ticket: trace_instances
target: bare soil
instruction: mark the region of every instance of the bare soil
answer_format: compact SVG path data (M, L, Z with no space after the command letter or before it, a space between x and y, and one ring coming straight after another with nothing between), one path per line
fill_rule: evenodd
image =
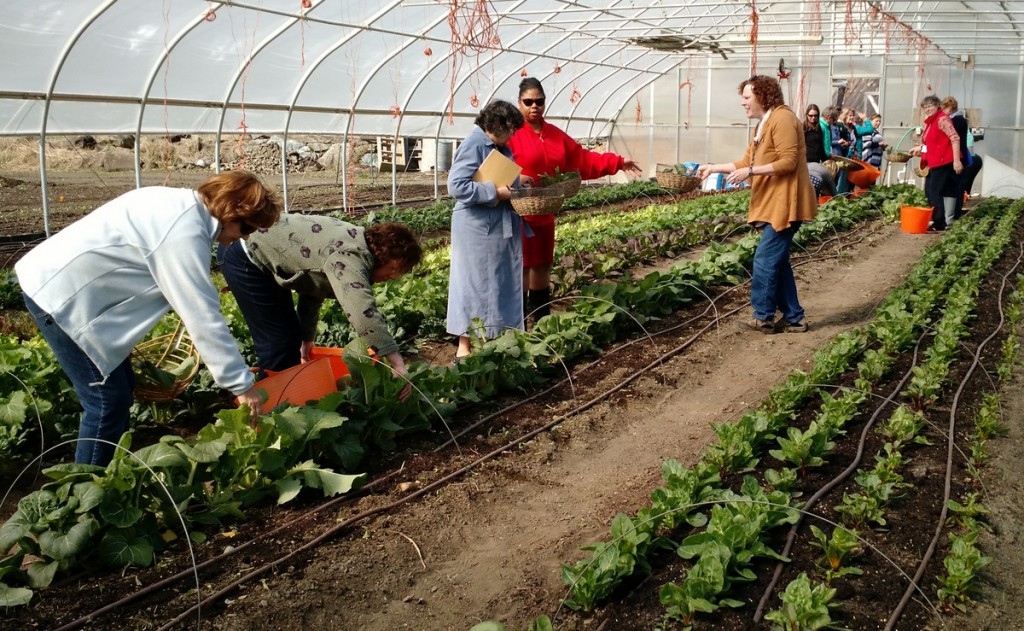
M661 614L644 583L632 586L616 602L588 618L559 607L568 590L560 577L560 565L583 557L580 547L606 539L611 518L618 512L630 514L649 503L649 491L660 484L660 464L669 457L691 465L713 436L709 425L735 420L796 368L808 368L814 351L840 332L866 322L881 299L902 280L934 237L905 235L892 225L874 224L843 238L843 248L812 256L797 269L798 285L812 330L806 333L767 336L733 328L731 319L614 394L459 475L459 468L621 384L659 355L686 342L699 326L684 324L700 310L682 312L660 324L683 324L677 332L640 342L590 368L576 367L574 384L489 419L458 438L459 447L445 446L443 432L369 466L377 483L366 492L305 518L298 526L265 537L265 533L317 506L314 500L285 510L265 507L246 522L212 536L198 551L200 559L213 557L262 535L262 542L202 573L200 595L208 596L244 572L272 563L258 579L227 590L219 603L188 614L179 626L221 629L464 630L484 619L498 620L519 629L540 613L551 615L557 629L615 630L653 628ZM996 456L984 482L995 531L983 541L986 553L996 558L984 578L983 603L969 615L936 620L919 606L899 629L1024 629L1024 600L1018 578L1024 571L1022 420L1024 398L1017 389L1007 394L1004 418L1011 435L996 442ZM189 565L181 555L168 554L155 568L125 571L122 575L78 576L36 596L31 607L11 613L17 626L56 627ZM127 610L89 624L93 628L158 628L196 601L193 578L170 585ZM868 581L883 619L907 584L894 572L873 575ZM451 429L457 433L522 395L458 415ZM748 606L736 619L703 619L695 628L754 628ZM883 537L893 555L909 544L900 535L919 536L908 520ZM339 530L280 564L272 559L333 528ZM719 310L747 314L742 290L719 303ZM867 617L842 620L851 630L880 628ZM935 484L926 468L914 484ZM338 524L371 512L346 528Z

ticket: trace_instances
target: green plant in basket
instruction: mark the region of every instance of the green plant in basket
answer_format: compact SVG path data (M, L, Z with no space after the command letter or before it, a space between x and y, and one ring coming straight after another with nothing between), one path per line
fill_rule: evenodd
M560 183L580 178L579 172L575 171L561 172L559 168L555 167L553 175L544 174L540 174L538 183L540 187L551 187Z

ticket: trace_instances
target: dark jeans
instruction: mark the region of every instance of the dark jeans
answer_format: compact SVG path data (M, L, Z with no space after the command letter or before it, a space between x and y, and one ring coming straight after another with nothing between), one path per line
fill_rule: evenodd
M932 208L932 224L934 228L942 230L948 227L949 219L955 218L955 201L958 195L962 198L962 185L959 174L955 173L953 165L949 163L936 168L930 168L925 180L924 190L929 204ZM948 218L945 208L947 198L952 204Z
M754 255L751 285L751 301L754 317L763 321L774 321L777 310L781 311L784 319L794 324L801 322L806 314L799 302L793 273L789 258L791 243L799 225L797 224L780 232L775 230L770 224L765 224L761 232L761 238Z
M249 259L239 241L228 246L220 245L218 249L218 260L227 283L232 292L252 335L261 373L266 370L281 371L299 364L301 339L298 317L293 301L291 290L278 285L271 273L262 270Z
M963 188L966 193L970 194L970 192L973 187L974 181L983 166L983 161L981 156L977 155L972 155L972 164L970 167L966 167L963 174L964 178Z
M28 296L24 294L24 301L28 311L51 348L55 357L71 381L83 409L75 458L76 463L106 466L112 458L117 444L124 432L128 431L135 381L130 361L127 357L105 380L97 367L74 341Z

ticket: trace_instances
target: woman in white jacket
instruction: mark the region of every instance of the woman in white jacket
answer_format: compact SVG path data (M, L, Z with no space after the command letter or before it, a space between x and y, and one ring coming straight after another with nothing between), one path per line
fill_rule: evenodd
M210 277L212 243L229 244L259 228L270 227L282 211L278 197L250 172L232 171L213 176L195 190L160 187L139 188L112 200L34 248L14 266L27 307L75 389L83 409L75 462L105 466L111 459L119 438L128 428L134 381L129 355L136 345L171 308L180 316L215 381L255 411L262 405L254 380L220 312L220 299Z

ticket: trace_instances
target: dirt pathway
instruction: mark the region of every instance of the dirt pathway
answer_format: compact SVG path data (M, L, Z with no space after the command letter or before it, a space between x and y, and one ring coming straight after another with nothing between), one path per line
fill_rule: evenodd
M222 629L302 627L368 631L402 629L465 630L481 619L493 619L520 626L537 614L553 612L566 589L560 578L560 564L583 556L578 547L605 538L615 512L631 513L648 502L649 491L660 482L660 464L669 457L690 465L712 435L708 424L734 420L745 409L755 404L793 369L807 366L815 349L840 332L865 321L879 301L903 279L933 237L908 236L890 224L837 259L824 259L798 269L798 284L811 327L809 333L766 336L725 327L660 369L657 376L644 377L630 389L630 398L600 405L565 423L520 449L399 513L365 524L362 534L321 548L305 568L287 568L281 576L250 589L214 622Z

